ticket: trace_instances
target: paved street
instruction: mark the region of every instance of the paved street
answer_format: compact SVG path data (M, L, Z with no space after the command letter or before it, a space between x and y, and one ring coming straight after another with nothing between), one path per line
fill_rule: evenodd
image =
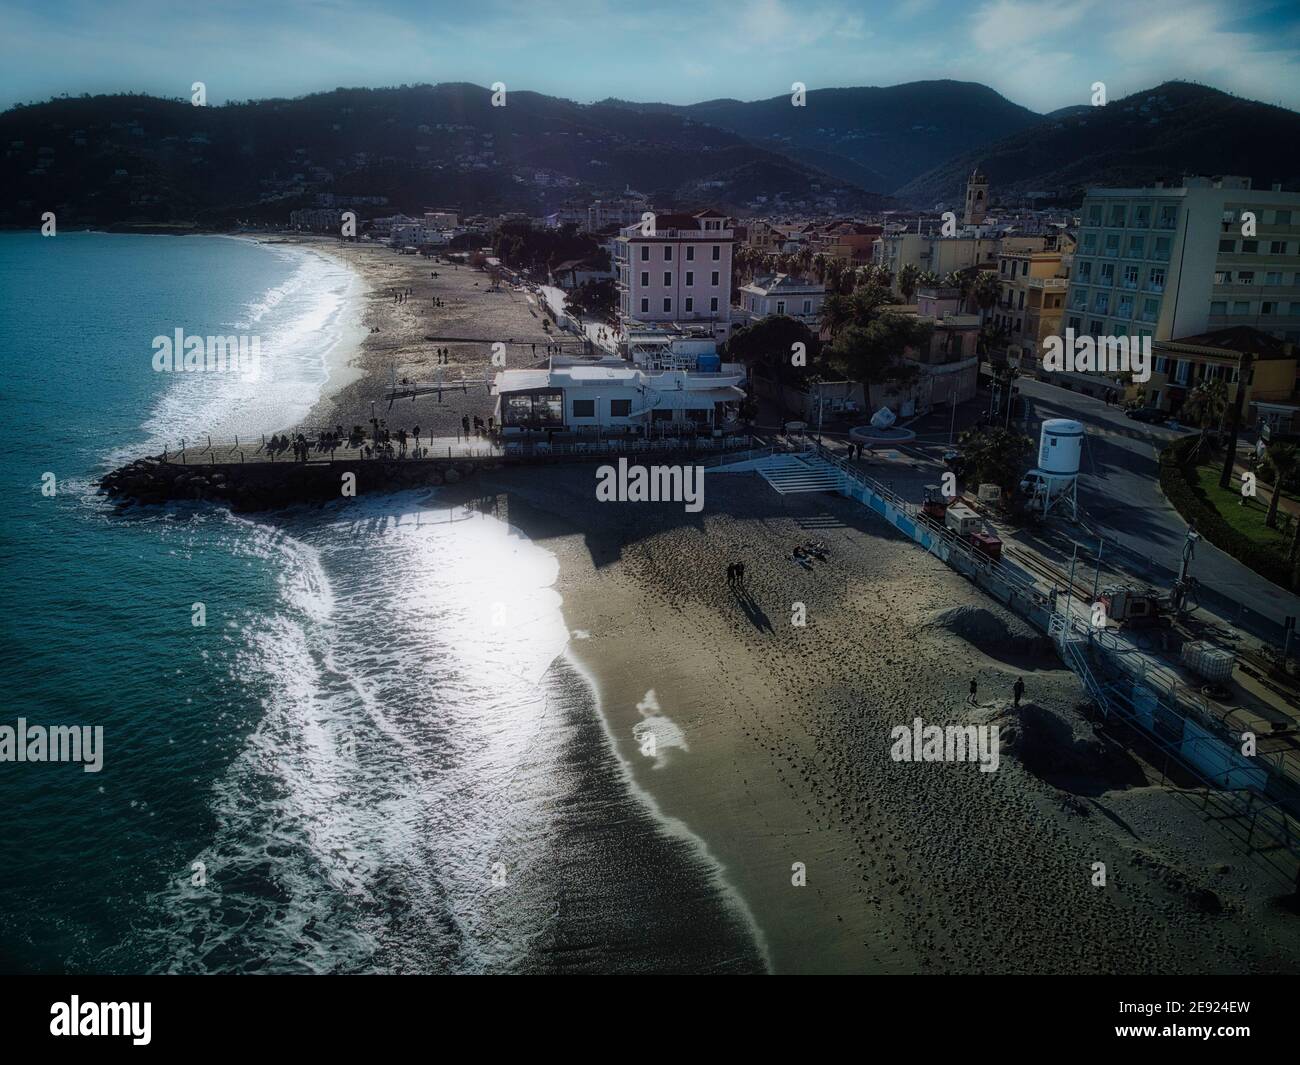
M1157 452L1182 432L1136 422L1100 401L1030 379L1022 379L1018 386L1031 403L1030 434L1037 441L1039 425L1046 418L1069 417L1084 423L1087 436L1079 488L1080 518L1089 531L1104 538L1104 556L1120 551L1123 568L1167 592L1176 578L1187 525L1158 489ZM1206 608L1263 639L1280 643L1285 616L1300 615L1300 599L1251 571L1204 540L1198 545L1191 572L1201 582L1200 602Z

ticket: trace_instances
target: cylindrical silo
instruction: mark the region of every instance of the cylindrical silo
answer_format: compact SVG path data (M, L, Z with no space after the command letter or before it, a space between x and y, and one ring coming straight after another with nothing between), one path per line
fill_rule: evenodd
M1044 472L1055 477L1070 477L1079 474L1084 430L1082 423L1069 419L1048 419L1042 423L1040 441L1038 468Z

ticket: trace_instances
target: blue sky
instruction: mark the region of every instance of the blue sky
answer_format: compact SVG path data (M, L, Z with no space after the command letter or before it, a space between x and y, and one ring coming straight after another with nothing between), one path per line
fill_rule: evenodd
M684 103L724 96L753 99L785 94L794 80L818 87L890 84L941 77L982 82L1039 112L1088 101L1091 83L1105 81L1111 99L1177 77L1300 110L1300 5L1262 0L828 0L571 0L561 3L509 0L438 0L355 3L344 0L198 0L37 0L0 0L0 107L65 93L141 90L164 96L188 96L192 81L206 82L210 103L269 96L292 96L339 86L464 81L546 92L584 102L609 97Z

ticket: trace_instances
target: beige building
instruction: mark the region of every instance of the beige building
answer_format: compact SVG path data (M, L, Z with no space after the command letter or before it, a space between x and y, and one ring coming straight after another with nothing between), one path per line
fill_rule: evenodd
M1029 370L1035 369L1043 351L1043 342L1048 336L1060 335L1068 285L1068 257L1057 251L1030 251L1012 250L1001 253L998 263L1000 290L999 302L989 311L989 320L1006 334L1006 357L1011 364Z
M1234 401L1241 382L1240 359L1248 351L1254 356L1251 369L1246 376L1243 406L1243 425L1256 429L1268 423L1271 431L1292 432L1299 409L1296 392L1297 359L1294 345L1248 326L1238 326L1170 341L1154 341L1153 346L1153 365L1151 379L1145 384L1145 404L1176 413L1180 410L1191 391L1206 381L1222 381L1226 384L1229 402Z

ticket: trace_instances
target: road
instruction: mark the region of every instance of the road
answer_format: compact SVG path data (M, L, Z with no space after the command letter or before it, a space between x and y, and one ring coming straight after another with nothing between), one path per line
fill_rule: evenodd
M1183 432L1133 421L1105 403L1030 378L1018 381L1021 394L1030 401L1029 434L1037 441L1040 421L1056 417L1074 418L1085 425L1086 439L1078 491L1081 522L1089 532L1104 539L1103 556L1166 593L1175 581L1188 525L1162 495L1158 479L1158 452ZM1300 617L1300 599L1250 570L1203 539L1196 549L1190 572L1200 581L1200 605L1259 638L1280 645L1286 616ZM1080 542L1093 550L1085 535Z

